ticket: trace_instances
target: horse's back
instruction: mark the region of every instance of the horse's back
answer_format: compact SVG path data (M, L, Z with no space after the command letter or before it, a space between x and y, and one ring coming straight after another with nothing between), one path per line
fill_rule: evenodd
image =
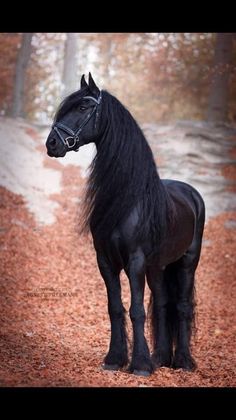
M198 190L197 190L191 185L187 183L178 180L166 179L161 179L161 181L164 185L170 196L174 202L182 199L186 204L190 205L196 215L196 216L203 215L205 216L205 206L204 201L201 195Z

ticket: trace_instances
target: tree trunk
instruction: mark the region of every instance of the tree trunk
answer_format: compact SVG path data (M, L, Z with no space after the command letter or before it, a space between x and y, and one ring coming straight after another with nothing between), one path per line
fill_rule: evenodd
M64 97L69 94L78 89L79 89L79 85L77 85L78 80L77 79L76 68L77 70L77 42L78 34L74 33L67 33L67 36L65 44L64 57L64 65L62 79L63 87L62 96Z
M216 40L214 61L213 64L213 68L208 107L207 120L211 122L223 122L227 121L228 111L228 95L229 91L228 86L229 82L229 78L231 67L233 44L233 33L217 33Z
M109 36L107 34L106 47L104 59L105 75L105 76L107 79L108 83L110 83L112 79L111 71L112 69L112 59L114 47L114 43L111 37L107 37Z
M10 113L12 117L24 116L24 90L26 74L27 67L30 59L31 51L31 44L33 33L23 33L21 47L20 47L17 59L15 73L15 77L13 93L12 107Z

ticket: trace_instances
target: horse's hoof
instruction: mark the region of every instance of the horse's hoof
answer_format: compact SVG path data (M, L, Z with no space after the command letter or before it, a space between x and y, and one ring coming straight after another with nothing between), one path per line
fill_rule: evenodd
M171 367L171 360L164 360L152 358L152 362L155 370L156 369L163 367Z
M194 366L184 366L172 365L171 367L175 370L181 370L187 372L192 372L196 370L196 367Z
M169 353L165 354L167 353L154 352L151 357L152 363L155 369L163 367L171 367L171 360L172 358L170 354Z
M134 375L147 377L151 375L151 372L143 370L139 370L135 369L133 372Z
M196 363L192 357L188 355L180 354L178 355L176 355L173 361L172 366L173 369L182 369L186 371L193 371L195 370L197 366Z
M185 364L187 365L181 365L175 364L173 363L171 367L176 370L181 369L184 371L192 372L196 370L196 366L197 367L195 363Z
M102 363L102 367L104 370L115 371L120 369L120 366L117 364L108 364L104 363L103 365Z

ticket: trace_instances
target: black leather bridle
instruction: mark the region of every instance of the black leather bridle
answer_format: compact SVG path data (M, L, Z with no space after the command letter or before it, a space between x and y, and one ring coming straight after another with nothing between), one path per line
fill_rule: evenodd
M98 106L100 105L102 97L102 93L100 92L98 99L95 98L91 96L86 96L81 99L89 99L94 100L95 104L92 111L88 114L87 118L82 122L79 128L75 131L65 125L65 124L58 122L53 125L52 128L56 132L60 139L67 148L69 150L73 149L76 153L79 149L79 136L82 130L95 113L96 113L95 122L95 129L98 117ZM61 133L60 130L70 135L68 137L64 138ZM70 143L70 140L72 140L72 143ZM75 145L77 147L74 149Z

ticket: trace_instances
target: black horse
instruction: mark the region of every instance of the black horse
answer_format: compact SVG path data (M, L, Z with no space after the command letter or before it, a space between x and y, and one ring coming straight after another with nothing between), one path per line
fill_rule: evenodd
M139 126L126 108L113 96L106 91L100 91L89 72L89 84L82 75L80 90L73 93L64 100L57 111L51 131L46 142L47 152L50 157L63 157L69 150L77 151L83 145L94 142L97 149L97 153L92 163L84 203L83 229L90 229L93 237L99 269L106 285L108 298L108 308L111 324L111 335L109 351L104 360L103 368L114 370L124 367L128 362L125 322L125 311L121 300L120 273L123 268L129 279L131 294L130 316L133 328L133 347L130 371L139 375L149 375L157 367L164 366L192 370L196 365L190 353L190 343L194 311L194 275L199 261L205 216L204 202L200 195L191 185L175 180L163 180L159 177L151 150ZM151 357L144 333L145 314L144 305L145 277L151 290L154 349Z

